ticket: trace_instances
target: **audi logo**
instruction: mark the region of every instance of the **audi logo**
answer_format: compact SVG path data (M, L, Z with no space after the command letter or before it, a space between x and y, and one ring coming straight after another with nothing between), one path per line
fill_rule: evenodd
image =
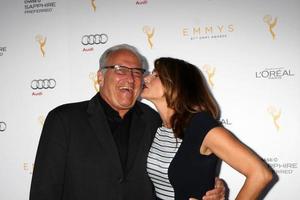
M31 87L33 90L42 89L51 89L55 88L56 84L56 83L55 79L36 79L38 80L33 80L31 83Z
M0 131L3 132L5 131L7 126L6 127L6 123L1 121L0 124Z
M81 43L84 45L102 44L105 44L108 40L108 36L105 34L97 34L93 35L84 35L81 40Z

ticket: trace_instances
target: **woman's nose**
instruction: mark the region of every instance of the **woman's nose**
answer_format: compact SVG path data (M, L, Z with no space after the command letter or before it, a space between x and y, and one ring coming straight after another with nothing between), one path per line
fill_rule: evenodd
M145 83L149 83L149 79L150 75L148 75L144 77L144 81Z

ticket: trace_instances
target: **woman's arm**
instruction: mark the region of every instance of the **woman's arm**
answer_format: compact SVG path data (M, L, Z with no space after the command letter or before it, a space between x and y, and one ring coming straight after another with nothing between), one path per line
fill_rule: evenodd
M237 199L248 200L256 199L265 187L272 179L272 174L264 162L257 156L248 148L240 142L228 131L224 128L220 127L217 127L210 130L207 134L202 144L200 149L200 153L207 155L213 153L232 167L236 170L244 175L246 179L236 198Z

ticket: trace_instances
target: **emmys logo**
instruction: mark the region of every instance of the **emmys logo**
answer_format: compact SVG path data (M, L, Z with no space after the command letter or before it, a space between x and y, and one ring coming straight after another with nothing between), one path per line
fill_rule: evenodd
M96 12L96 0L91 0L91 5L94 12Z
M35 39L39 44L40 50L43 57L45 57L45 47L47 38L42 36L43 35L36 35Z
M280 109L276 109L274 106L270 106L267 108L267 112L271 115L273 122L274 126L275 126L277 131L281 130L280 129L280 126L278 122L278 121L281 116L281 111Z
M262 71L258 72L255 73L256 77L257 78L274 79L282 79L283 77L287 77L294 76L294 74L292 74L291 70L287 69L282 68L284 67L281 67L277 68L267 68Z
M0 56L3 56L4 52L8 51L7 50L7 47L1 47L0 45Z
M23 170L28 173L31 174L33 173L34 164L32 163L23 163Z
M97 77L97 74L93 72L92 71L89 75L90 80L92 80L93 86L96 92L99 92L99 85Z
M182 29L182 33L183 37L191 38L189 39L191 40L195 40L212 39L216 39L225 38L227 37L229 33L234 32L234 25L230 24L231 25L212 25L200 27L200 26L188 28L184 28Z
M213 78L215 74L216 68L211 66L207 64L206 63L203 67L204 72L206 73L209 85L213 88L214 87L214 83Z
M267 15L265 16L264 16L263 20L268 26L269 32L271 33L273 41L274 40L275 40L276 35L274 31L274 28L277 24L277 16L274 20L272 17L273 16Z
M147 39L150 49L154 48L153 47L153 38L155 30L153 27L152 29L148 26L144 26L143 28L143 32L147 35Z
M45 117L41 115L41 116L38 117L38 121L41 126L43 126L45 121Z

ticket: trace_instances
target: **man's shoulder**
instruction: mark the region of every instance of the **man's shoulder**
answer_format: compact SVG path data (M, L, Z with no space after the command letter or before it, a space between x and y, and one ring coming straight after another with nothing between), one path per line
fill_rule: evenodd
M67 103L63 104L56 107L49 112L51 113L72 113L85 112L87 108L89 100L85 101L77 102Z
M145 103L138 101L137 102L137 106L141 108L144 114L149 115L156 118L159 118L159 116L158 112L153 109L152 107Z
M151 113L157 113L152 107L147 104L140 101L137 101L136 104L144 111Z

